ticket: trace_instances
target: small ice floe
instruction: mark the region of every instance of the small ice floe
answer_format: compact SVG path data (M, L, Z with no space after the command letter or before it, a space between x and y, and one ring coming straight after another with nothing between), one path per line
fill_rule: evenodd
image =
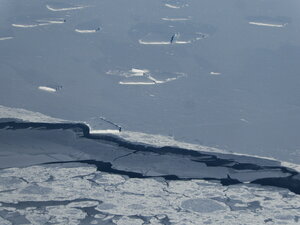
M53 88L45 86L39 86L38 89L41 90L49 92L56 92L57 90Z
M62 24L66 22L66 20L62 18L56 18L52 19L43 19L33 20L33 22L30 22L25 24L17 23L13 23L12 26L18 28L32 28L40 26L45 26L55 24Z
M48 92L52 92L52 93L56 92L62 88L62 86L53 87L45 86L39 86L38 89L44 91Z
M251 123L249 121L243 118L242 118L239 120L246 123Z
M186 21L192 19L190 17L186 18L169 18L165 17L160 19L163 19L161 20L168 21Z
M147 41L139 40L139 43L145 45L168 45L172 43L165 41Z
M176 33L171 36L169 40L170 41L161 40L163 41L151 41L148 39L153 38L154 40L155 36L153 37L149 35L146 35L144 39L145 40L139 39L139 43L145 45L163 45L180 44L178 45L190 44L194 42L208 37L208 35L203 33L197 32L190 34L185 34L181 35L181 33ZM162 39L161 36L160 39ZM166 37L163 38L166 39Z
M9 40L13 39L13 37L0 37L0 41Z
M221 75L221 73L219 72L210 72L210 75Z
M46 7L48 10L56 12L61 11L65 11L78 10L88 7L86 6L77 6L63 7L59 8L54 6L48 5L46 5Z
M179 9L182 7L174 5L170 4L165 4L166 7L174 9Z
M119 76L128 78L131 77L141 77L145 75L147 73L149 73L149 70L145 69L139 69L133 68L127 72L122 71L118 70L110 70L105 74L112 75L119 75Z
M182 73L175 72L175 73L162 72L158 71L153 75L149 70L145 69L139 69L133 68L127 72L118 71L108 71L107 74L112 75L118 75L125 78L124 80L119 81L119 84L124 85L150 85L163 84L169 82L174 81L182 77L186 76L186 74Z
M121 81L119 81L119 84L124 85L152 85L157 84L154 81L149 79L147 74L143 72L142 73L143 70L140 71L142 72L133 73L128 73L133 75L125 75L125 79ZM135 76L136 75L138 76Z
M101 21L97 20L99 19L96 19L92 20L84 21L83 23L77 24L75 28L75 32L85 34L90 34L98 32L102 29L100 25L101 25Z
M37 20L37 22L48 24L62 24L66 22L66 19L62 18L56 18L54 19L45 19Z
M49 23L37 23L35 24L12 24L13 27L20 28L32 28L36 27L41 26L49 25Z
M287 24L288 23L280 24L267 23L259 22L248 22L249 24L259 26L274 27L281 28L286 26Z
M157 83L153 82L139 82L125 81L120 81L119 84L124 85L154 85Z
M85 30L79 29L75 29L75 32L82 33L95 33L101 30L99 29L101 28L96 28L98 29Z
M176 41L172 42L168 41L169 42L165 41L159 41L161 42L156 41L147 41L139 40L139 43L145 45L163 45L178 44L189 44L193 42L189 41Z

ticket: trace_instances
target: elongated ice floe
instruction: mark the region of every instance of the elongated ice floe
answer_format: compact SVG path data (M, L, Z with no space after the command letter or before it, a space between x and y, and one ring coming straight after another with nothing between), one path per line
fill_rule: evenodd
M38 89L41 90L49 92L56 92L56 89L50 87L44 86L39 86Z
M282 24L272 24L268 23L256 22L249 22L249 24L254 25L261 26L274 27L281 28L286 26L287 24L288 23Z
M210 75L221 75L221 73L219 72L210 72Z
M99 30L95 29L87 30L79 29L75 29L75 32L82 33L95 33Z
M13 27L22 28L31 28L39 26L41 26L41 24L12 24ZM47 24L42 24L45 25L49 25Z
M120 81L119 84L124 85L153 85L157 83L154 82L130 82L132 81L128 82L124 81Z
M169 4L165 4L166 7L175 9L179 9L181 7L173 5Z
M47 9L51 11L56 11L54 12L59 11L66 11L77 10L82 9L88 6L76 6L72 7L60 8L55 8L48 5L46 5Z
M162 20L167 21L186 21L191 19L189 18L169 18L163 17L165 18L161 18Z
M163 45L178 44L189 44L193 42L190 41L174 41L173 43L165 41L147 41L139 40L139 43L145 45Z
M49 19L49 20L47 19L37 20L37 22L45 23L46 24L62 24L66 22L66 20L62 18L59 18L55 19Z
M13 37L0 37L0 41L8 40L13 39Z

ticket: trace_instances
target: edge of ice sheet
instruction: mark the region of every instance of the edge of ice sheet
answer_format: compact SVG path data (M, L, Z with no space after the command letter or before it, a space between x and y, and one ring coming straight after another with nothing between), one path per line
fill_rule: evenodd
M121 132L119 130L111 129L108 129L104 130L90 130L90 134L117 134Z
M84 122L80 122L88 127L91 135L112 135L120 138L126 141L136 143L140 143L146 145L150 145L158 147L170 146L175 147L179 147L184 148L188 150L196 150L205 152L209 152L229 154L247 156L264 159L274 160L280 162L282 166L287 166L293 169L300 173L300 165L284 161L280 161L270 157L264 157L255 155L251 155L239 153L234 153L219 149L211 147L177 141L172 137L165 136L157 134L150 134L138 132L130 131L124 131L120 132L116 130L112 130L109 132L107 132L111 130L92 130L90 126ZM76 121L69 121L51 117L38 112L35 112L19 108L13 108L0 105L0 119L10 118L13 119L17 119L29 122L34 122L57 123L76 123Z
M57 123L66 122L68 121L64 120L48 116L38 112L35 112L19 108L13 108L0 105L0 119L3 118L19 119L24 121L35 122L42 122Z
M248 24L259 26L274 27L281 28L286 26L287 24L288 23L282 24L274 24L259 22L253 22L251 21L247 23L250 23Z

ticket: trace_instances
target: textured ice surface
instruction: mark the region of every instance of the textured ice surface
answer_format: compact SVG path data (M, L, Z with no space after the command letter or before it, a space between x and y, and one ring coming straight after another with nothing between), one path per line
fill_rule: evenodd
M97 171L94 167L81 164L76 164L66 167L62 165L48 166L38 166L0 170L0 183L7 182L9 178L14 180L11 187L5 186L0 186L0 191L5 194L0 195L0 218L1 224L15 223L16 216L31 224L107 224L142 224L146 223L153 224L261 224L269 222L273 224L299 224L299 196L285 190L273 188L263 188L255 186L240 186L240 185L225 187L221 185L199 180L187 181L167 181L152 179L133 179L125 176L113 175Z

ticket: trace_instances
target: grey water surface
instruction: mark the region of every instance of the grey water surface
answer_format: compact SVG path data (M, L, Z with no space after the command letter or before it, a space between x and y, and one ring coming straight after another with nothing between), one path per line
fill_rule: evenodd
M295 0L284 2L277 0L256 1L186 0L171 1L157 0L152 1L142 0L87 0L49 1L27 0L23 1L11 0L1 0L0 17L0 104L10 107L22 108L69 120L87 121L94 117L103 116L120 125L126 130L173 136L176 140L216 147L230 151L272 157L282 160L299 163L300 141L299 137L300 113L299 68L300 48L299 42L300 30L299 2ZM128 77L132 69L148 70L148 75ZM57 91L53 94L38 87L49 87ZM175 43L169 43L173 34L176 34Z

